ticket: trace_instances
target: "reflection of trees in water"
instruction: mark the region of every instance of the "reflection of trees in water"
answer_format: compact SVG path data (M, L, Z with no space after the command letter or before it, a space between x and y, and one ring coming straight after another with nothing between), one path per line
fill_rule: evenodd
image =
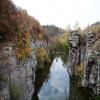
M67 100L65 99L69 97L69 76L67 71L65 67L64 69L63 63L61 59L61 57L56 57L53 61L53 62L50 69L50 76L48 80L49 81L46 81L44 82L42 87L41 90L40 90L38 95L40 100L45 100L43 99L50 100L59 100L63 99L61 100Z
M45 79L49 79L46 77L50 77L48 75L50 68L50 64L45 64L45 65L44 69L40 69L36 70L36 73L34 86L35 88L33 96L33 100L39 100L37 95L40 89L43 84L43 81L44 83Z
M95 100L92 98L91 97L89 89L81 87L78 87L77 80L77 78L73 77L75 78L71 78L71 80L70 84L71 82L70 87L70 96L69 100Z

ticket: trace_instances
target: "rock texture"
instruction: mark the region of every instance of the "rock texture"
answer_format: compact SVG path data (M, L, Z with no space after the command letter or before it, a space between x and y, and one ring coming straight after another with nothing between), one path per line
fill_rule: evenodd
M80 59L80 48L79 43L80 45L79 41L80 43L78 32L76 31L73 32L72 31L69 39L70 44L69 47L70 51L69 49L69 66L71 70L72 75L76 74L75 73L75 66L80 63L79 59L80 61L79 57Z
M99 80L100 74L100 43L99 45L100 41L100 40L97 34L92 32L90 33L88 33L86 37L87 37L86 39L87 43L86 41L86 47L85 62L84 71L83 75L84 73L82 83L83 86L87 86L91 88L92 88L92 89L94 93L95 94L99 95L100 93L100 78Z
M100 33L98 33L92 32L84 34L84 38L83 38L85 42L85 43L83 46L81 42L82 42L81 37L79 34L81 34L77 31L73 31L70 36L69 41L70 46L69 50L70 48L69 57L69 66L71 70L72 75L74 75L80 77L82 81L82 86L91 88L93 92L95 95L99 95L100 93L100 78L99 80L100 74L100 38L98 34Z
M36 58L34 54L34 53L33 51L31 57L28 57L28 58L24 60L20 60L16 59L15 51L15 47L14 47L13 43L8 42L4 43L5 42L1 43L0 44L0 100L31 100L32 98L32 96L34 92L34 88L35 74L36 65L37 63Z

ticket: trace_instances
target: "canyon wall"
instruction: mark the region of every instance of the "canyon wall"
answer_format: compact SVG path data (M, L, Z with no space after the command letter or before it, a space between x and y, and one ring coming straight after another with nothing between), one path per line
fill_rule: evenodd
M93 94L98 95L100 94L100 77L99 79L100 75L100 40L99 33L93 32L81 34L80 33L79 31L74 31L70 33L69 44L69 67L71 71L71 75L75 75L75 76L80 78L81 80L81 84L83 87L87 87L91 89L92 89Z
M22 60L18 60L16 57L15 48L13 43L9 42L4 42L0 43L0 100L31 100L32 98L32 96L34 92L34 87L35 75L35 71L37 63L37 61L33 51L32 52L31 56L26 59ZM31 47L32 48L34 48L32 44Z

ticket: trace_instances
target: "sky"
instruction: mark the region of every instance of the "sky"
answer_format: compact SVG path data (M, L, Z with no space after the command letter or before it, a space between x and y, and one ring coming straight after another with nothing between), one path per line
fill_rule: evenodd
M50 25L52 25L50 24L55 25L62 28L66 28L66 26L70 25L72 29L73 28L74 28L76 22L78 22L81 28L84 28L89 25L94 23L95 22L100 21L100 0L12 0L16 5L22 8L27 10L28 14L29 14L37 19L41 24L42 25L48 25L46 24Z

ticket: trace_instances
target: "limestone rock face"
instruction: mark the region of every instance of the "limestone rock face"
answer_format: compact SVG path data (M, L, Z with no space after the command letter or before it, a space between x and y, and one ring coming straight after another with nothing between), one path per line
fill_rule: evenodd
M85 38L84 36L85 45L81 45L82 43L80 41L80 35L76 35L78 34L79 34L79 33L75 31L76 32L72 32L70 37L69 40L70 45L69 52L70 50L69 55L69 66L71 70L72 74L72 75L76 75L77 76L78 74L80 78L80 75L81 75L82 82L82 86L91 88L92 89L94 94L99 95L100 93L100 77L99 79L100 75L100 38L98 34L97 36L97 34L93 32L84 34ZM82 73L80 74L78 73ZM84 68L81 68L82 67Z
M34 53L33 51L31 57L28 57L28 58L24 60L20 60L16 59L15 52L14 52L15 50L12 43L8 42L9 43L0 43L0 100L31 100L32 98L32 96L34 92L34 87L35 75L35 71L37 62L36 58L34 54ZM33 46L32 48L34 48Z
M99 49L100 44L97 44L99 42L100 43L100 40L97 34L92 32L93 33L88 33L86 37L87 37L86 46L86 50L85 59L86 57L85 61L84 72L82 84L84 86L88 86L89 87L93 90L94 94L98 94L99 96L100 90L100 78L99 80L100 74L100 50ZM98 48L96 48L97 46ZM87 82L87 85L86 84Z
M75 73L75 65L77 65L78 64L80 59L79 60L80 55L80 51L79 40L79 34L78 36L77 31L73 32L72 32L70 37L69 40L69 46L70 44L69 49L69 66L71 70L73 76Z

